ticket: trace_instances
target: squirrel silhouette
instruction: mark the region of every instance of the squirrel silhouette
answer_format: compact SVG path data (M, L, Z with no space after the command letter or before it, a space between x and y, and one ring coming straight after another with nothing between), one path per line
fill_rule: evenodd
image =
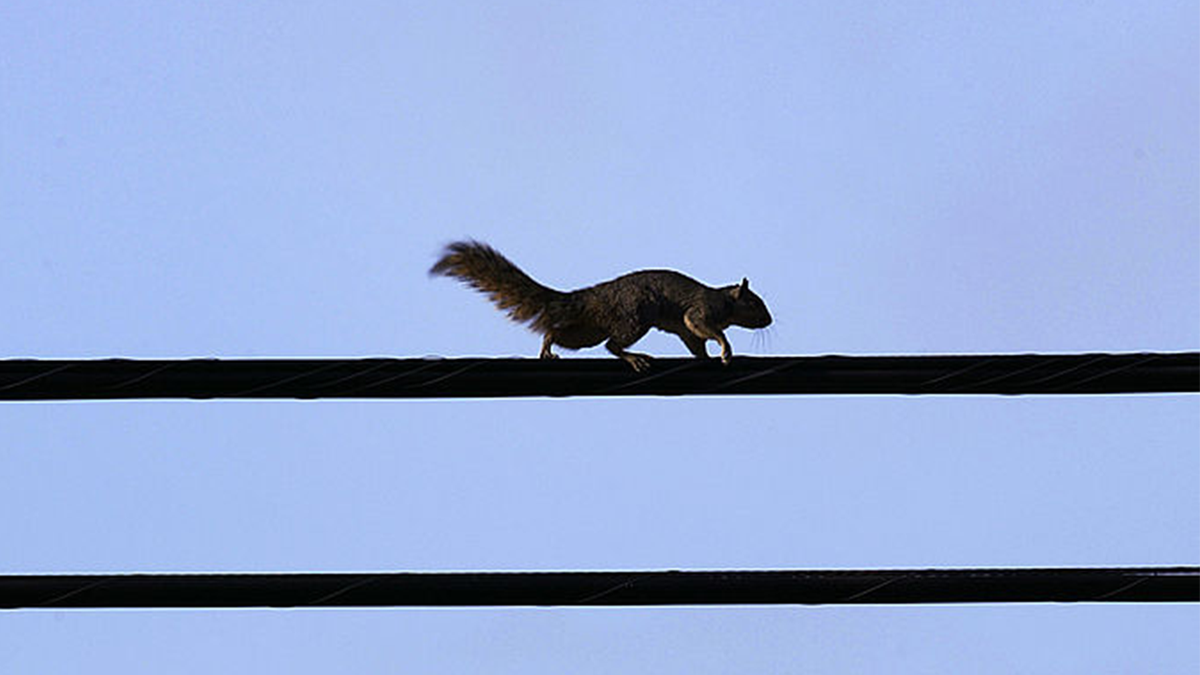
M742 283L713 288L673 270L641 270L574 291L559 291L540 284L496 250L483 242L468 240L448 244L428 274L452 277L483 293L513 320L525 324L544 337L539 357L546 359L558 358L551 348L555 345L574 350L605 343L607 350L640 372L650 367L650 356L626 350L653 328L677 335L692 354L699 358L708 358L706 342L713 339L720 345L722 362L728 365L734 353L723 331L733 325L754 329L765 328L773 320L763 300L750 290L747 278Z

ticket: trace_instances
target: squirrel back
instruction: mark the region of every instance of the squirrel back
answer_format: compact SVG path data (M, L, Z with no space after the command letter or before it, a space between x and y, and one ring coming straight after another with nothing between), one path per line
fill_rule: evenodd
M493 303L517 322L529 323L531 329L544 336L541 358L557 358L550 348L555 344L572 349L594 346L604 341L608 350L640 371L649 367L650 357L624 350L654 328L678 335L693 355L707 359L705 344L709 338L720 343L722 362L729 363L733 352L723 332L730 325L761 329L773 321L763 300L749 289L749 281L718 288L709 287L681 273L669 270L642 270L591 286L565 293L541 285L489 245L471 240L450 243L429 274L453 277L486 294Z

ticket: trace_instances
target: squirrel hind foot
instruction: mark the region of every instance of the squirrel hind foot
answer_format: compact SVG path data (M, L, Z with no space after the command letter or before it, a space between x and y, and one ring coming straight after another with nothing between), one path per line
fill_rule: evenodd
M618 356L625 361L637 372L643 372L647 370L651 367L652 359L649 355L631 352L625 352Z

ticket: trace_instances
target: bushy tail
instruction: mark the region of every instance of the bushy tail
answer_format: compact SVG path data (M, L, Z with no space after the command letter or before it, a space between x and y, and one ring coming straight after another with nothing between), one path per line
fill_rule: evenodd
M452 277L485 294L501 310L506 311L510 318L517 322L528 323L534 331L545 334L557 323L568 294L546 287L534 280L496 250L484 243L470 240L451 243L445 248L441 257L429 270L429 274Z

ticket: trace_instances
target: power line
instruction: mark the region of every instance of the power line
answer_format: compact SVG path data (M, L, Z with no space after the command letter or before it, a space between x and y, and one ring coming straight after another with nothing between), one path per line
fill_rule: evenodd
M0 576L0 608L159 608L453 606L629 606L668 605L1018 603L1049 602L1200 602L1200 567L1141 567L1133 568L1016 568L877 570L695 571L380 573L16 575Z
M223 398L475 398L553 396L856 394L1071 394L1200 393L1200 352L1126 353L884 356L738 357L727 367L714 360L658 358L649 372L636 373L617 359L569 358L554 360L499 358L410 359L384 358L342 359L298 359L52 360L18 359L0 360L0 400L57 400L178 398L202 399Z

